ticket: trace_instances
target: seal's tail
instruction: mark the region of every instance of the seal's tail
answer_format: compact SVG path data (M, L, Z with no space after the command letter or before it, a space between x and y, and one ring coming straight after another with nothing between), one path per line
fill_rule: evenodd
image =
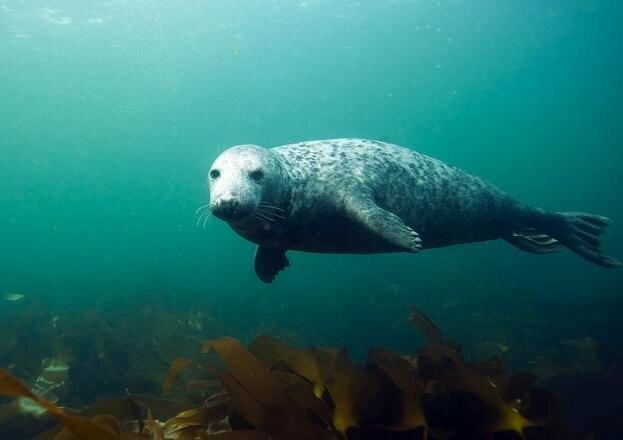
M529 228L513 234L506 241L525 251L539 254L557 251L563 245L592 263L608 268L612 268L622 265L619 261L602 253L600 236L611 222L608 218L591 214L579 212L570 212L548 213L539 210L539 215L534 217L536 228Z

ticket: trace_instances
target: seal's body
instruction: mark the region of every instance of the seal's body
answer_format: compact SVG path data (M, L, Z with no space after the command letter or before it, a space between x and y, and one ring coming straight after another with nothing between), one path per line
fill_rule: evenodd
M523 250L535 253L546 253L558 250L563 245L596 264L606 267L618 266L618 261L601 253L599 235L608 223L607 218L583 213L552 213L524 205L489 183L442 162L405 148L381 142L353 139L304 142L268 149L250 145L232 147L219 156L210 170L210 207L213 213L224 220L243 237L259 245L254 268L261 280L268 282L289 263L284 253L288 250L327 253L357 253L416 252L421 249L502 238Z

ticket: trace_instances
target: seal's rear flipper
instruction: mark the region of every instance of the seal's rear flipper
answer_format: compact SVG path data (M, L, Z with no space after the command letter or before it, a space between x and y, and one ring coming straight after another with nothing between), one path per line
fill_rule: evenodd
M563 212L554 214L553 228L550 233L563 244L571 250L589 261L606 268L611 268L620 266L620 262L612 257L603 254L600 248L601 244L600 236L603 232L606 226L610 225L610 220L606 217L580 212Z
M548 213L537 209L533 214L531 223L538 225L529 236L523 233L515 234L505 239L520 249L535 253L544 253L557 250L563 245L592 263L608 268L612 268L622 265L619 261L602 253L600 236L604 231L605 227L610 224L610 220L606 217L580 212L570 212ZM540 234L536 231L545 231L545 234Z
M256 273L260 280L266 283L271 283L277 274L288 266L289 266L289 261L285 254L285 250L273 247L265 246L258 246L255 254L254 267Z

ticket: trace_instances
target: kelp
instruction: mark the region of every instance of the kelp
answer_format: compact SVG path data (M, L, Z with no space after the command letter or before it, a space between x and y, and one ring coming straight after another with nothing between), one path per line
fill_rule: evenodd
M232 338L221 338L203 343L202 351L215 350L231 371L225 372L214 369L215 373L231 397L233 407L247 421L262 431L273 434L279 438L289 438L314 439L320 440L331 437L327 419L330 415L324 403L315 396L311 387L299 375L274 369L268 364L255 357L236 340Z
M97 417L91 420L78 415L74 415L69 413L42 397L37 396L30 391L25 385L4 370L0 369L0 394L19 398L22 397L31 399L59 420L66 427L55 438L58 440L67 440L73 437L88 440L112 440L120 438L120 432L111 427L110 417L103 420Z
M560 407L553 394L534 386L537 377L529 373L509 374L497 356L481 362L466 362L459 347L444 337L440 329L420 311L415 311L410 322L422 332L430 344L413 354L404 355L385 348L375 347L370 350L365 365L351 360L345 349L319 348L297 348L266 336L258 336L246 347L236 339L225 337L204 341L201 347L202 354L217 353L220 363L213 357L207 362L181 358L172 361L162 383L162 391L169 394L176 389L202 396L199 404L192 405L192 399L183 398L186 409L158 420L149 410L156 407L157 399L144 399L142 405L129 398L92 408L79 415L62 409L31 391L6 371L0 371L0 394L32 399L58 419L64 427L48 432L46 439L64 440L75 439L110 440L114 439L299 440L432 439L463 438L565 438L566 432L561 423ZM193 363L197 367L192 380L177 380L182 375L187 376ZM142 414L148 414L144 423Z
M178 358L172 362L166 375L163 384L162 390L163 394L167 394L173 386L176 379L181 371L192 363L192 360L185 358Z
M269 365L274 365L283 362L290 369L297 374L309 380L313 387L313 393L319 398L326 389L323 378L327 374L322 371L322 366L314 352L310 350L305 350L290 346L275 339L264 336L259 336L253 340L249 347L249 351Z
M461 347L448 339L444 336L441 330L428 316L418 309L412 306L411 309L410 323L415 327L430 344L435 345L444 345L459 351Z
M135 426L139 432L143 430L144 423L143 418L143 410L139 404L133 399L125 397L119 397L102 401L92 406L80 414L81 416L101 422L107 420L102 418L103 416L110 417L119 421L131 421L133 426ZM56 438L63 428L61 424L36 436L33 440L52 440Z
M394 419L388 420L387 429L394 431L405 431L421 427L426 429L427 425L424 406L423 393L426 383L413 373L412 365L405 359L390 350L381 348L372 348L368 355L368 359L369 365L373 366L388 377L395 386L399 392L395 393L399 401L399 409Z

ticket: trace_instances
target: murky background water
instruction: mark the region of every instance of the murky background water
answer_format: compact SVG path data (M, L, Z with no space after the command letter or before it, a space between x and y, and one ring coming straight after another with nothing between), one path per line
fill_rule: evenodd
M409 303L422 308L473 356L501 355L510 369L534 369L571 403L579 431L606 424L592 415L620 409L620 401L606 395L620 379L622 334L619 322L623 272L595 267L568 252L540 257L522 253L502 242L453 247L409 255L364 256L289 254L292 266L271 285L260 284L252 270L253 247L216 219L197 227L195 209L206 202L205 173L221 150L240 142L272 146L303 140L342 137L374 138L408 146L486 178L526 202L550 209L595 212L615 219L604 238L606 251L623 257L623 215L621 106L623 99L623 5L610 1L329 1L246 0L190 1L4 1L0 2L0 294L18 293L24 298L0 301L0 314L11 323L8 342L0 343L0 366L16 365L26 373L55 351L35 345L52 332L51 321L93 338L81 323L90 312L110 322L136 321L135 341L152 341L161 319L185 322L198 339L225 333L245 340L263 331L300 344L346 345L354 357L362 357L372 344L410 351L422 343L405 320ZM76 370L90 358L78 350L72 358ZM104 385L83 398L99 396Z

